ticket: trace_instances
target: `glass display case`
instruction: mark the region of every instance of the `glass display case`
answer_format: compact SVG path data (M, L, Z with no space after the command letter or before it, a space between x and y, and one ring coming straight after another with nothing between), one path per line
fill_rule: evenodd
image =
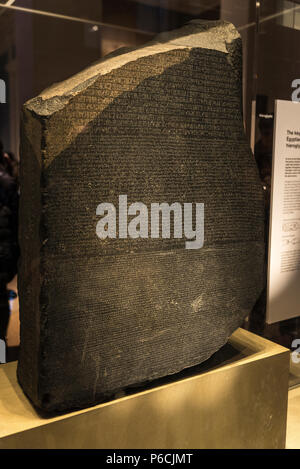
M272 167L273 124L275 99L291 100L295 80L300 79L300 2L285 0L103 0L89 0L74 2L70 0L0 0L0 63L1 97L0 112L0 137L6 152L10 152L17 163L19 159L20 110L23 103L54 83L64 80L94 62L121 47L136 47L149 41L159 32L174 29L195 18L210 20L224 19L231 22L239 29L243 42L243 106L245 131L258 165L266 200L266 279L265 288L253 311L246 321L244 327L290 348L294 339L300 336L300 321L298 317L267 326L266 319L269 210ZM17 299L11 298L12 312L8 335L8 346L18 347L18 318ZM16 291L16 283L12 282L11 288Z

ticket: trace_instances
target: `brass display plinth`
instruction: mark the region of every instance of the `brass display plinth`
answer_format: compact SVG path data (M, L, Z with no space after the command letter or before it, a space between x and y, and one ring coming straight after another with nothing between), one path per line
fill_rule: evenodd
M239 328L231 337L228 345L205 364L175 376L176 380L162 380L150 388L90 408L51 418L44 418L38 415L24 395L17 382L16 375L16 362L0 366L0 448L113 448L117 449L128 448L185 448L284 448L285 444L289 364L289 350ZM223 357L221 364L218 355Z

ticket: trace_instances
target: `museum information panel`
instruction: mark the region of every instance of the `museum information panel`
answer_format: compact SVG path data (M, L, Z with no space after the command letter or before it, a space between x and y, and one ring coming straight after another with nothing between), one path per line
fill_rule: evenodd
M275 108L275 128L273 154L272 185L269 254L268 285L267 319L268 324L295 317L300 315L300 102L277 100Z

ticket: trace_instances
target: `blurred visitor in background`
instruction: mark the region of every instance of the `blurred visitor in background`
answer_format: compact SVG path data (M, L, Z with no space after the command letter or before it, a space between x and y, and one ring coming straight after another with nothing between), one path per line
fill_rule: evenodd
M12 152L8 152L3 155L6 157L7 161L7 168L10 175L15 181L17 184L18 186L19 184L19 163L15 156Z
M9 309L8 292L6 288L7 283L13 279L17 272L17 263L19 254L18 243L18 188L16 179L9 155L4 151L2 142L0 140L0 339L5 340L9 319Z
M18 185L19 173L19 164L15 156L12 152L4 152L2 142L1 144L2 152L3 156L2 165L6 173L8 173L15 181Z
M259 114L259 121L258 125L260 134L260 138L255 145L254 153L257 164L262 182L265 184L268 196L270 194L272 163L273 136L273 128L274 118L273 114Z
M272 164L273 138L273 130L274 118L273 114L259 114L259 120L258 124L260 135L259 139L255 146L254 153L255 158L258 168L261 181L264 189L265 197L265 278L267 283L268 248L269 225L270 213L270 200L271 186ZM260 335L264 334L266 315L267 285L265 284L264 290L257 301L249 317L249 329L254 332Z
M259 121L258 125L260 134L260 138L255 146L254 154L265 193L265 231L266 253L266 260L267 258L268 239L269 229L270 205L271 180L272 170L273 133L274 118L273 114L259 114Z

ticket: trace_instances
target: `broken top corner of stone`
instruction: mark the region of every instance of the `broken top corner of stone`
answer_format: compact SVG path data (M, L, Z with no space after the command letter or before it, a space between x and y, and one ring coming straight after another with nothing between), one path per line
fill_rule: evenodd
M199 48L215 50L229 54L229 45L237 39L240 39L240 35L233 24L222 20L211 21L195 19L178 29L161 33L155 36L153 40L138 48L123 50L120 54L116 53L109 55L68 79L60 83L55 84L41 92L37 97L30 100L24 105L24 109L35 115L36 117L47 118L64 107L72 98L82 91L86 89L96 81L99 76L105 75L129 63L145 57L177 49L190 49Z
M236 39L240 38L240 34L232 23L221 20L207 21L209 20L194 19L182 27L176 30L160 33L155 37L153 42L170 44L171 45L175 44L186 47L195 48L202 48L218 50L226 53L228 52L227 45L231 43Z

